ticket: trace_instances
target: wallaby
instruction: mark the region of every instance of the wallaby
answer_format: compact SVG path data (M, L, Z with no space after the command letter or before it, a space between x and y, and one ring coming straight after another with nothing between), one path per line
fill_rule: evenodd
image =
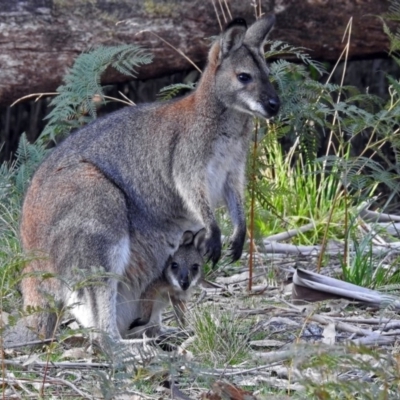
M142 294L140 300L140 316L130 325L129 329L128 336L140 336L145 332L148 337L155 337L161 334L169 332L169 329L162 327L162 312L170 302L172 305L179 325L182 329L186 324L186 306L192 295L194 289L200 282L202 278L202 272L203 258L199 251L201 243L204 238L204 230L202 230L193 237L193 233L189 231L185 232L181 241L180 246L175 254L169 258L166 266L161 276L150 284Z
M98 119L76 131L55 148L37 170L26 193L22 210L21 237L24 251L37 256L25 266L21 289L25 308L32 306L39 311L30 317L28 323L40 337L52 337L56 321L54 313L49 310L49 299L60 307L67 307L82 326L95 328L99 333L92 338L102 341L102 333L119 342L125 337L130 325L139 315L139 298L147 286L161 275L167 259L177 251L183 233L188 230L194 233L205 227L203 254L215 264L221 256L221 234L214 213L215 208L225 202L234 226L229 250L232 261L240 259L245 240L246 226L243 199L246 157L253 124L253 116L268 118L279 112L279 99L268 77L269 72L263 53L263 44L276 19L266 15L247 28L243 19L233 21L210 48L208 63L194 92L181 99L128 107ZM102 267L109 275L102 278L101 283L74 290L69 282L77 282L77 270L90 271L91 267Z

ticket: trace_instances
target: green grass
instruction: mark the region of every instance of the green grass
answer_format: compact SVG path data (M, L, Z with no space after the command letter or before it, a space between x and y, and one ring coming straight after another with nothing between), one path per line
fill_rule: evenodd
M341 181L333 168L330 172L324 168L324 163L316 161L311 163L306 161L300 153L295 160L292 151L285 156L276 137L270 136L260 143L263 154L261 160L263 165L258 173L262 188L257 189L261 192L257 199L256 207L257 213L256 226L263 237L312 223L314 228L305 233L301 233L294 239L295 243L310 244L315 244L320 242L324 234L328 221L330 227L329 238L343 238L344 226L344 216L346 212L347 200L342 190Z
M382 250L382 254L377 255L373 253L373 247L372 243L373 235L367 235L360 238L354 237L349 241L351 244L350 249L352 250L348 254L347 258L340 257L340 262L342 274L341 279L348 282L364 287L374 289L381 289L389 285L400 285L400 278L399 263L398 259L392 260L391 256L386 262L385 259L389 252ZM399 293L399 288L394 288L394 294Z
M249 336L249 328L240 319L236 312L234 307L223 307L213 304L207 304L202 307L197 308L190 313L191 328L193 329L195 335L194 340L188 348L195 355L198 360L209 366L216 367L239 364L248 358L249 347L248 342Z

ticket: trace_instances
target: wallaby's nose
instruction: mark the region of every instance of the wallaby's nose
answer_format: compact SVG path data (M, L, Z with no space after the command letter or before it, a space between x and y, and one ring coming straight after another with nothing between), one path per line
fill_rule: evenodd
M278 97L274 98L270 98L267 105L269 114L272 116L277 114L279 110L280 106L280 101Z

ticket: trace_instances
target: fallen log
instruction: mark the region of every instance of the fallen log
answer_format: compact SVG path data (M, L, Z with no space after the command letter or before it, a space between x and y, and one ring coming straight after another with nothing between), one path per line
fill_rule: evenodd
M318 0L309 1L287 0L280 1L268 0L254 2L237 0L215 0L196 2L189 0L122 0L118 1L46 0L0 0L0 105L9 105L18 98L31 93L54 91L61 82L62 77L78 55L93 46L126 43L135 43L153 51L154 62L139 71L139 79L150 79L193 68L189 60L178 53L183 52L193 63L203 66L211 36L217 35L224 24L232 17L242 16L251 22L259 11L277 14L277 23L271 38L286 41L291 44L309 48L312 57L323 60L336 60L343 49L342 37L348 23L352 18L352 36L350 48L350 57L357 58L371 57L386 54L388 47L388 40L382 29L382 22L376 17L388 10L389 1L353 0L341 0L331 7L329 2ZM105 78L105 83L113 83L129 79L110 71Z

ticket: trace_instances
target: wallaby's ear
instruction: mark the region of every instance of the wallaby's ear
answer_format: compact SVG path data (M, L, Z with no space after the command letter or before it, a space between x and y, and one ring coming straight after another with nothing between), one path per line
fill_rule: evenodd
M224 56L226 56L231 50L236 49L240 47L242 43L247 29L247 25L244 19L238 18L233 20L228 24L218 40L214 43L210 50L208 58L210 65L218 66L221 62Z
M193 241L194 236L192 232L190 231L185 231L182 236L180 243L180 246L184 245L188 245L192 243Z
M271 14L262 17L249 27L245 35L244 39L244 43L252 47L256 47L261 49L261 52L263 52L263 46L266 40L268 35L272 29L276 20L275 15Z
M231 51L239 48L242 44L247 29L247 25L245 20L241 18L236 18L229 23L226 27L220 39L220 50L222 57L223 57Z
M194 244L195 248L200 251L204 242L206 233L206 229L204 228L195 234L193 242Z

